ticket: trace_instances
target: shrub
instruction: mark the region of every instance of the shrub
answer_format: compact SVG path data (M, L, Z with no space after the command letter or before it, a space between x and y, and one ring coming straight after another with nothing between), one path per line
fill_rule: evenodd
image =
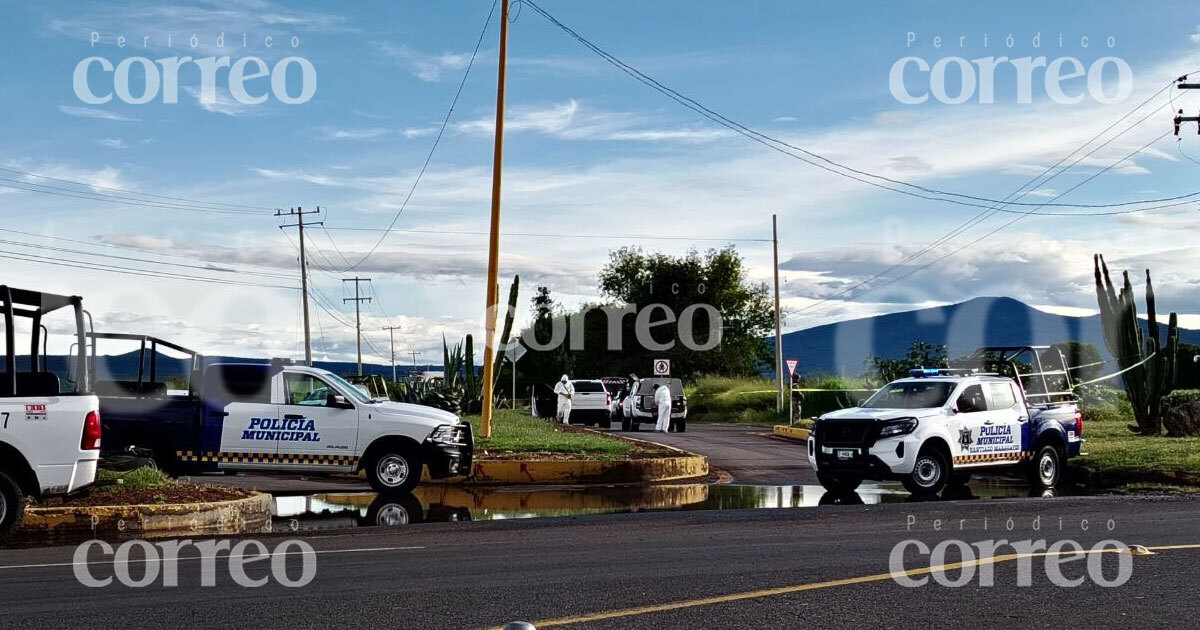
M1123 404L1127 404L1128 400L1124 390L1101 384L1092 384L1078 387L1074 390L1079 399L1080 406L1084 408L1107 407L1115 407Z
M1200 400L1200 390L1194 389L1183 389L1173 391L1163 398L1163 407L1169 410L1183 405L1187 403Z

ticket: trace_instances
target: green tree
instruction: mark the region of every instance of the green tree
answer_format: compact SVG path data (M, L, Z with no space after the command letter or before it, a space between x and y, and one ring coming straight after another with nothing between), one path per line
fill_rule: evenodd
M1048 370L1060 370L1065 366L1060 366L1059 351L1066 361L1066 367L1070 369L1072 383L1079 383L1089 381L1103 375L1103 358L1100 351L1094 344L1075 341L1065 341L1054 344L1043 353L1042 359L1043 367Z
M752 282L748 277L744 261L732 245L702 253L693 250L682 256L644 252L641 248L627 247L611 252L609 264L600 272L599 286L603 295L611 300L604 308L635 306L638 312L653 308L651 322L665 322L651 327L651 335L656 343L675 342L669 350L648 349L637 339L635 327L637 317L634 312L622 318L620 348L617 352L587 347L586 354L615 374L648 373L654 358L672 359L672 376L688 378L698 374L751 375L759 373L771 360L766 338L773 328L775 315L766 283ZM602 329L612 317L593 316L594 310L585 316L586 341L596 340L605 349L612 340L608 330ZM681 336L680 319L691 320L691 345L702 347L715 340L709 335L719 334L719 344L708 350L694 350L684 343L688 330Z
M912 343L904 357L898 358L873 357L869 360L871 365L870 375L875 382L883 384L902 378L908 377L911 369L922 367L929 368L943 368L948 367L948 356L947 347L943 344L936 344L918 340Z

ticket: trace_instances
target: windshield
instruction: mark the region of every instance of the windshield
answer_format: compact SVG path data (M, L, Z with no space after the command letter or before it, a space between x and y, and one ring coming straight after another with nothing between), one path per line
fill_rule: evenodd
M341 386L341 389L357 402L365 404L369 404L373 402L370 396L366 395L356 386L337 375L327 371L324 376L336 384Z
M944 407L955 387L955 383L945 382L923 382L903 381L889 384L877 392L860 406L864 408L891 409L919 409Z

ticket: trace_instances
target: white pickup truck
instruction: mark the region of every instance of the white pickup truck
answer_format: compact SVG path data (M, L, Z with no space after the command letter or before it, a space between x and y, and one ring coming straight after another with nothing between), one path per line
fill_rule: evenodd
M74 362L74 375L86 375L87 366L84 339L82 300L78 297L59 296L0 285L5 337L3 370L0 374L0 543L7 541L18 529L23 519L25 498L67 494L93 484L100 450L101 427L98 398L88 391L86 377L63 383L59 375L49 370L50 359L45 356L47 328L42 319L58 311L60 321L63 308L74 312L69 324L74 326L76 354L67 359ZM30 353L19 356L16 351L16 318L29 319L31 334ZM55 325L68 323L55 320Z
M1016 379L969 369L913 369L911 377L891 382L857 407L826 413L817 419L808 441L808 460L822 485L832 493L852 492L863 480L899 480L914 494L936 494L948 484L965 484L973 473L1012 469L1027 473L1035 489L1054 488L1059 481L1067 459L1080 454L1083 441L1082 416L1073 398L1068 370L1044 370L1041 359L1048 347L982 347L975 356L994 365L1009 365Z

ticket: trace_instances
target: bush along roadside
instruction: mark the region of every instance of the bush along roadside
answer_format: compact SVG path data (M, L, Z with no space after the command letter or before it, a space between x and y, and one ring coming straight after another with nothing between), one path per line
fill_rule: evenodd
M1081 406L1084 416L1085 455L1076 461L1089 486L1100 488L1115 488L1132 485L1159 484L1200 487L1200 436L1178 437L1138 435L1128 429L1134 418L1133 410L1123 391L1115 387L1093 387L1081 393ZM1197 403L1196 398L1183 389L1167 399L1178 405L1167 412L1167 418L1175 411Z

